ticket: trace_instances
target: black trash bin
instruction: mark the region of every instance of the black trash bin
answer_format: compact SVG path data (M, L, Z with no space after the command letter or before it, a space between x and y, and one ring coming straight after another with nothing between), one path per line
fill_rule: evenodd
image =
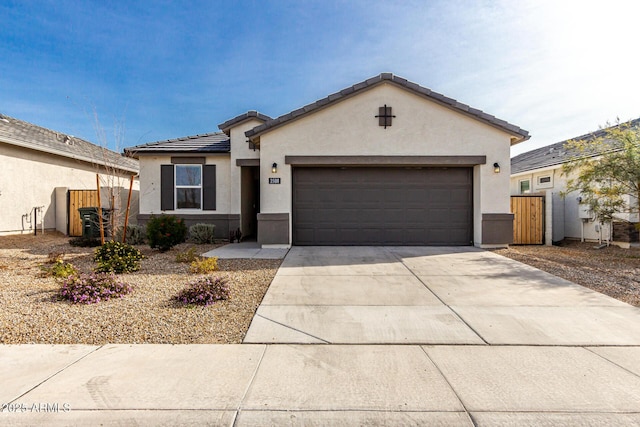
M98 215L99 207L84 207L82 208L78 208L82 222L83 227L82 230L82 237L87 239L100 238L99 216ZM109 228L109 223L111 216L112 210L102 208L102 215L103 227L105 231L105 238L107 235L107 231Z

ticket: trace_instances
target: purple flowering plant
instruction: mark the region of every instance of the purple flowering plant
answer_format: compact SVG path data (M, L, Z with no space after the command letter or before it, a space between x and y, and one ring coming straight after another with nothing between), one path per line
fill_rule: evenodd
M197 279L189 283L186 288L181 291L175 298L179 302L186 305L202 305L207 306L215 303L216 301L229 299L230 293L230 288L227 279L222 277L205 276Z
M133 290L132 286L121 281L112 273L93 273L89 274L72 275L65 279L58 293L58 298L68 300L72 303L89 304L97 303L101 301L106 301L112 298L120 298L129 293Z

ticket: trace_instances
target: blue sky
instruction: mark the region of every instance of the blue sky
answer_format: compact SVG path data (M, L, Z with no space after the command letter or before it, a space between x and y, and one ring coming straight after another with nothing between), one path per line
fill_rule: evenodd
M522 127L532 134L531 140L511 149L515 154L595 130L604 123L640 117L640 84L638 75L640 28L640 2L610 0L606 2L549 0L487 1L357 1L138 1L0 1L0 113L118 149L157 140L217 131L217 124L253 108L275 117L382 72L391 72ZM94 117L98 118L105 137L95 132Z

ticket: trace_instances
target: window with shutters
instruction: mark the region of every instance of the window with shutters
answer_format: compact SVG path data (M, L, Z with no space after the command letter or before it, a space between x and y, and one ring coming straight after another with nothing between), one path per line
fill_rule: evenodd
M202 203L202 169L201 165L175 165L175 193L176 209L201 209Z
M165 211L178 210L216 210L216 166L203 164L177 164L161 165L161 210Z

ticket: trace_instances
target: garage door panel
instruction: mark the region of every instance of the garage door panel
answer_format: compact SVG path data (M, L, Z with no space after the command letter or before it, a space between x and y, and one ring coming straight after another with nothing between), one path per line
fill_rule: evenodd
M452 189L450 193L450 201L456 203L463 203L471 198L471 191L466 189Z
M472 174L470 168L432 168L416 169L394 168L293 168L293 227L294 245L467 245L471 243L472 211Z
M470 216L470 211L466 209L449 209L449 219L451 224L457 228L461 225L467 223Z

